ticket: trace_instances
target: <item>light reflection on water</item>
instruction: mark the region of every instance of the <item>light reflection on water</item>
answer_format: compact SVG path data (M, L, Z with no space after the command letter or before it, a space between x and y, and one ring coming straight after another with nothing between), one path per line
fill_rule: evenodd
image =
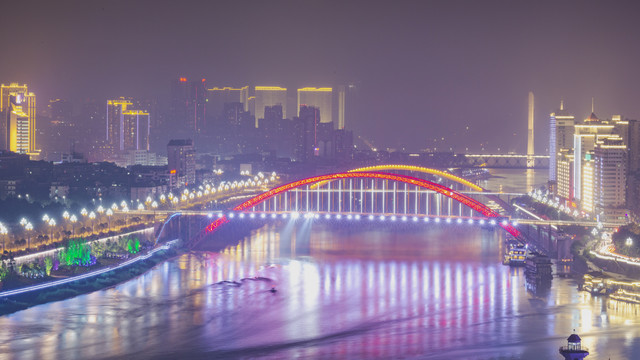
M170 261L135 279L114 288L59 302L43 305L0 318L0 357L31 359L75 359L117 357L140 358L215 358L219 357L318 358L475 358L558 359L557 347L566 344L566 338L575 328L592 352L591 358L630 359L633 350L640 351L638 326L640 318L638 306L591 297L588 293L578 292L572 279L555 279L551 288L536 295L526 290L522 269L513 269L500 265L500 234L472 227L439 227L403 229L333 229L314 224L312 232L308 224L296 226L287 223L262 227L247 238L219 253L192 253ZM277 293L268 292L273 285L278 289Z

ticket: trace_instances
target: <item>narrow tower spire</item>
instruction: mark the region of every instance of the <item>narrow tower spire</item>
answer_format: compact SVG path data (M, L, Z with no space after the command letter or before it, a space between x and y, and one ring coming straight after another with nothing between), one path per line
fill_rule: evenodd
M534 156L534 96L533 92L529 92L528 123L528 133L527 156L527 167L533 167L534 163L533 154Z
M592 97L592 101L591 112L594 113L594 97Z
M564 110L563 101L563 99L561 99L560 110Z

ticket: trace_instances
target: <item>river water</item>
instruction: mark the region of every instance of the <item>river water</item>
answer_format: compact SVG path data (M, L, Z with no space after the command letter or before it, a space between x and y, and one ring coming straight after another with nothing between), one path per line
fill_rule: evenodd
M565 345L567 336L575 329L591 352L589 359L637 359L640 352L640 307L610 301L578 291L574 279L554 279L550 288L537 289L527 286L522 269L512 269L500 264L503 233L467 225L398 224L382 226L363 219L364 225L343 225L323 220L269 223L220 252L202 252L186 254L162 264L139 277L115 287L63 301L41 305L0 318L0 358L18 359L187 358L326 358L513 359L559 359L558 346Z

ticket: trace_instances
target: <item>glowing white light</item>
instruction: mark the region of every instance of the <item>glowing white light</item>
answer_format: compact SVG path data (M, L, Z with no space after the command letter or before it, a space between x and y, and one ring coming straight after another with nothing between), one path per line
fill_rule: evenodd
M405 216L403 216L402 219L402 221L407 221L407 217Z
M264 219L265 217L266 219L266 214L263 213L259 216Z
M391 215L391 220L394 221L396 221L396 217L394 214L392 217Z
M417 222L418 221L418 217L414 216L413 219L414 222Z
M207 217L208 215L208 218L212 218L213 216L213 214L212 213L208 213Z
M343 217L339 214L337 214L336 217L336 219L340 219Z
M368 216L369 220L374 220L374 216L372 215L370 215Z
M469 219L468 222L468 224L473 224L474 223L473 219Z
M218 213L218 218L220 218L224 215L222 213Z
M356 220L360 220L361 216L358 214L356 214L355 217Z
M503 220L502 223L503 226L505 226L509 223L505 220Z
M353 220L351 219L353 218L351 214L349 214L348 216L347 214L347 219L349 220Z
M490 220L490 224L493 225L497 224L496 223L495 220Z
M446 218L446 223L450 224L451 222L451 218Z
M381 215L379 219L382 221L386 220L385 219L385 216L383 215Z
M274 212L271 216L274 220L277 216Z
M234 213L229 213L229 218L234 218Z
M440 218L435 218L435 222L438 223L440 222Z
M287 218L287 214L283 213L282 216L283 219L286 219Z
M293 212L291 215L292 218L294 219L298 219L299 217L299 213L297 212Z
M325 219L330 219L331 215L330 217L330 214L325 214Z
M513 221L512 224L514 227L518 225L518 222L517 221Z
M251 213L250 216L251 219L254 219L255 218L255 214L253 213Z
M429 217L425 217L424 220L424 222L429 222L430 220L430 218Z
M462 223L462 219L458 218L457 221L458 224L461 224Z
M240 213L239 216L240 218L244 218L245 214L244 213Z
M479 224L482 225L486 224L485 223L485 221L486 220L483 219L479 220Z

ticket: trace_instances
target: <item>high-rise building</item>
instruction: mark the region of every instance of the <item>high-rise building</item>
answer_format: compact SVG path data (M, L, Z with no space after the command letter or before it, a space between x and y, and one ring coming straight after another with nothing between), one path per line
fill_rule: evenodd
M560 109L550 115L550 136L549 153L550 157L549 164L549 181L557 181L557 166L559 153L563 150L573 150L573 138L575 121L575 117L567 112L564 108L563 102L561 100Z
M169 114L170 129L175 130L182 131L190 135L200 134L206 127L206 79L202 79L189 82L184 76L171 82L171 96Z
M120 98L119 99L107 101L106 132L106 142L113 153L120 151L137 150L149 150L150 140L150 114L145 110L134 108L132 99Z
M249 103L248 99L249 90L249 86L245 86L240 88L226 87L214 87L206 90L206 111L210 116L212 115L217 117L221 115L224 108L224 103L242 103L244 111L249 111Z
M599 120L596 115L592 112L589 117L585 120L583 124L576 124L574 127L574 154L573 195L575 199L582 200L582 190L583 188L582 181L583 161L588 153L593 152L596 143L599 137L608 136L612 134L614 130L614 125L606 121Z
M287 98L287 89L285 88L274 86L255 86L255 98L251 100L254 104L254 113L256 121L256 127L258 127L258 120L264 118L265 107L277 105L281 105L283 110L283 117L287 118L286 110Z
M327 123L331 123L333 110L332 105L333 89L329 87L320 88L308 87L297 89L298 116L300 116L301 107L305 106L318 108L322 116L320 122Z
M28 92L27 85L20 85L16 83L12 83L9 85L0 84L0 112L4 112L4 118L2 130L3 148L10 150L12 145L16 149L20 149L20 152L35 156L40 152L36 149L36 96L32 93Z
M573 189L573 173L574 175L573 167L574 163L573 158L573 151L562 149L558 152L557 161L557 195L566 200L571 200L574 198Z
M600 138L596 143L594 151L595 175L595 190L594 197L595 209L597 213L609 218L617 213L623 212L626 204L627 146L621 136L617 135Z
M596 188L597 184L595 182L593 153L589 152L583 160L582 165L582 194L581 209L589 213L593 213L594 209L594 192Z
M191 139L175 139L168 142L167 149L168 167L172 181L172 187L177 187L186 186L195 183L195 148Z
M337 129L339 130L343 130L345 126L345 108L346 92L346 88L345 86L341 86L339 87L338 88L338 124Z

